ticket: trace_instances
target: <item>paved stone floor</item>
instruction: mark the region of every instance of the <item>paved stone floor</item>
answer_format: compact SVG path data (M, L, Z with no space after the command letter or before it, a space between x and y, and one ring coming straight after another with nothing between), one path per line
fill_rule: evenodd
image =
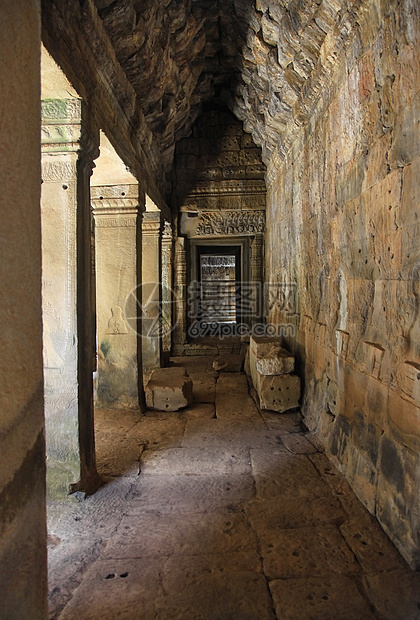
M420 574L410 570L377 524L358 501L341 475L335 470L301 426L299 413L277 414L259 411L249 392L245 374L212 371L212 359L192 357L173 360L187 366L194 381L195 404L179 413L148 412L143 416L132 410L97 411L97 437L98 467L105 483L95 495L79 502L77 498L49 504L50 617L62 620L312 620L412 620L420 618Z

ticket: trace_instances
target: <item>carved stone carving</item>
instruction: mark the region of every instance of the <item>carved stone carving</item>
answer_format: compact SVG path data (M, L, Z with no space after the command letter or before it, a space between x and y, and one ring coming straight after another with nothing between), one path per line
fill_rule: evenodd
M136 227L136 221L137 217L134 213L131 217L123 217L119 216L110 218L109 217L95 218L95 228L106 228L125 227L123 228L132 227Z
M127 334L128 330L125 324L122 313L122 309L120 306L116 306L111 309L111 317L108 322L108 329L105 334L119 335L120 334Z
M229 235L248 235L252 234L263 233L265 229L265 213L262 211L227 211L223 212L204 212L200 213L196 231L196 236Z
M76 165L70 161L42 161L42 179L45 181L55 181L59 182L65 180L75 180L77 176Z
M47 121L49 123L60 122L58 123L67 122L78 122L81 118L81 99L46 99L41 102L41 113L43 121Z

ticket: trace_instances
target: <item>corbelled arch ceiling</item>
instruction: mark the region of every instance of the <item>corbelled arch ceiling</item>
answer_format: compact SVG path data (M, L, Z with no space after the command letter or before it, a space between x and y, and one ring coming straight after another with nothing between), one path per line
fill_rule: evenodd
M117 59L136 92L139 103L149 126L159 143L166 171L172 165L175 142L188 134L204 103L214 100L227 104L252 135L256 144L263 147L263 156L266 162L278 143L280 134L284 131L305 94L305 83L319 64L320 50L339 12L341 0L234 0L115 0L96 0L97 9L115 50Z
M138 178L142 175L148 188L155 196L167 194L177 140L189 135L193 124L205 106L214 104L227 106L244 124L245 131L252 134L255 144L262 147L263 160L267 164L274 152L284 153L293 139L294 131L311 116L311 111L325 88L330 88L328 75L363 8L363 0L278 0L99 0L42 0L43 43L82 97L86 100L120 156Z

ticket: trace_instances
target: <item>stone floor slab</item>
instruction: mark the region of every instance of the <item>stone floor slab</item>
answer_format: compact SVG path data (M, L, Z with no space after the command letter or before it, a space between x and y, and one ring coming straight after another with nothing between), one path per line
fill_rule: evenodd
M221 576L226 573L234 573L247 572L262 573L261 559L256 549L244 551L227 553L215 553L178 557L170 557L165 563L161 575L164 589L166 593L173 594L179 592L180 588L186 585L191 586L197 585L212 575Z
M201 421L195 420L186 424L184 438L182 442L182 447L205 447L210 445L215 442L246 449L257 448L260 446L266 448L283 448L283 443L281 437L276 433L267 429L262 420L258 421L248 420L242 423L239 429L238 424L234 421L223 419L215 419L207 421L204 425Z
M210 575L204 580L199 583L185 588L180 592L167 596L161 601L156 602L157 609L156 620L276 620L271 607L271 599L265 578L260 574L248 571L231 573L227 571L222 574Z
M106 484L91 497L79 502L83 495L59 502L49 501L50 619L124 620L288 620L316 620L369 620L372 616L379 620L420 620L419 575L411 571L353 493L347 482L322 452L306 454L309 448L299 412L280 414L259 411L248 388L245 375L221 372L217 382L217 403L195 403L179 413L106 411L97 415L98 467L104 474ZM212 359L192 356L186 365L191 376L208 376L213 382Z
M369 603L360 593L355 582L351 578L335 575L322 578L313 577L302 579L277 580L270 582L270 587L273 597L277 618L283 620L375 620Z
M163 595L160 577L161 563L150 561L145 562L141 559L126 559L122 560L97 561L85 575L83 582L76 591L73 597L59 616L60 620L113 620L117 619L130 620L154 620L156 613L154 601Z
M157 412L148 412L143 417L139 423L132 431L137 433L140 440L148 444L149 447L158 446L162 448L166 447L171 448L179 447L182 442L186 420L177 414L169 414Z
M254 497L255 491L252 477L240 475L198 476L162 476L141 476L138 484L134 487L125 513L129 515L144 513L173 514L203 513L239 510L244 503Z
M296 433L302 433L302 417L300 412L286 412L281 414L268 411L262 410L261 415L268 427L268 428L281 434Z
M308 439L302 434L291 433L283 436L283 442L287 449L291 452L295 454L313 454L319 452Z
M206 555L210 553L227 553L256 549L256 539L255 534L251 529L244 514L236 512L221 512L201 514L185 514L175 522L172 514L143 514L124 516L117 532L108 546L104 555L109 558L117 559L130 558L163 558L171 556L198 555Z
M402 569L366 576L364 580L366 584L366 589L369 596L377 611L378 617L382 620L420 620L420 573L412 571L409 569Z
M169 475L192 475L249 474L251 470L250 465L249 451L232 448L233 449L225 449L211 446L207 449L193 448L187 448L160 450L153 451L149 450L143 453L141 464L141 470L144 475L154 475L158 474Z
M269 499L273 497L286 497L295 498L331 496L331 491L307 457L303 455L294 455L284 450L269 451L261 450L251 450L252 471L255 478L258 497Z
M393 544L381 528L375 518L367 513L361 518L348 520L341 525L340 529L346 541L364 570L369 573L374 573L392 570L399 568L407 568L407 565Z
M303 501L299 498L288 499L274 498L267 500L258 499L251 502L245 507L246 511L249 516L251 523L256 531L267 530L278 528L284 529L306 527L314 527L331 523L337 524L341 524L347 517L340 503L333 495L326 497L317 497L313 498L309 497Z
M282 529L263 530L259 533L265 573L269 579L287 579L299 577L314 577L334 573L343 575L360 571L360 567L336 526L324 526L314 528Z
M222 419L224 418L242 420L248 418L260 419L261 415L253 400L248 396L248 381L245 374L233 373L221 373L217 382L216 389L216 412L217 418Z

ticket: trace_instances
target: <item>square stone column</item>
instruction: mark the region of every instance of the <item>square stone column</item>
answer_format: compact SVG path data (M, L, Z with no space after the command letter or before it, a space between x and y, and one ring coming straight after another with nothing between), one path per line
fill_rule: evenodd
M98 368L98 383L96 405L102 407L139 407L139 389L137 316L138 312L137 296L139 293L137 277L137 255L140 250L137 245L137 226L139 207L138 184L92 187L92 204L95 222L95 258L96 280Z
M158 210L143 213L142 234L142 295L141 299L142 309L142 336L143 366L145 370L162 367L162 260L161 256L162 250L162 229L161 214Z
M163 361L164 365L168 364L171 353L172 337L172 322L173 294L172 290L173 282L172 272L173 266L173 231L171 222L165 221L162 234L162 341Z
M47 99L42 102L42 188L41 199L43 296L43 342L48 492L54 496L66 495L71 490L82 489L90 492L97 484L94 449L92 379L94 364L94 315L92 308L91 233L89 199L89 181L94 159L98 154L97 141L82 120L82 103L80 99Z
M174 314L173 341L175 345L184 345L187 341L187 267L185 241L185 237L177 237L175 244L174 259Z

